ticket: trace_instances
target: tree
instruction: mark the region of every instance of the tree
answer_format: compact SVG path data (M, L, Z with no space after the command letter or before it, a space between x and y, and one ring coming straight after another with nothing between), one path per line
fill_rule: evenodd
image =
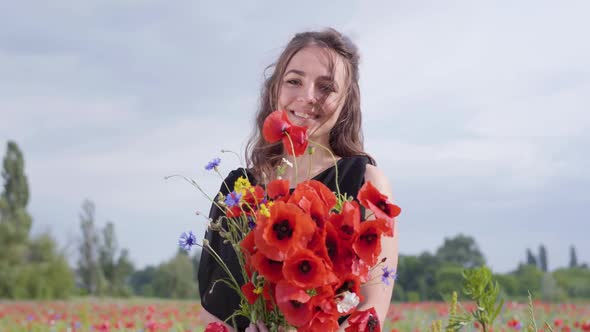
M446 238L442 246L437 250L436 257L443 263L457 264L465 268L472 268L484 265L485 263L485 259L473 238L460 234L453 238Z
M570 248L570 259L569 266L570 268L574 268L578 267L577 257L575 247L572 245Z
M99 237L94 225L95 206L91 201L87 200L82 204L82 211L80 215L80 225L82 233L82 237L79 249L80 255L78 262L78 274L82 288L89 294L95 294L100 293L103 286L103 278L98 259L98 253Z
M538 266L536 257L534 255L530 249L528 248L527 247L526 254L526 264L531 265Z
M131 276L129 282L135 294L148 297L152 297L155 296L153 286L154 279L157 272L157 268L153 266L148 266L143 269L134 271Z
M4 181L2 194L0 196L0 297L16 299L40 298L44 299L65 298L69 296L74 287L73 274L63 254L59 253L55 240L47 233L32 239L28 238L32 224L32 219L26 209L29 201L29 189L27 177L24 171L24 159L23 155L15 142L9 141L3 163L2 177Z
M2 175L4 182L4 189L0 197L0 260L9 265L22 263L25 255L28 237L32 222L32 219L26 210L29 199L29 190L27 178L24 171L24 158L20 150L15 142L9 141L7 144L7 149L3 161L3 166Z
M539 250L539 267L543 272L547 272L548 268L547 259L547 254L546 249L544 245L540 245Z
M103 230L99 248L99 265L105 280L105 287L104 291L106 295L117 296L127 296L132 293L131 289L126 284L127 280L134 269L133 265L129 258L129 253L127 249L122 249L120 254L114 226L113 222L108 222Z
M187 299L197 297L197 288L193 278L194 274L194 269L192 260L185 251L179 250L175 257L169 261L160 265L157 270L153 280L153 287L154 295L158 297L169 298L178 298Z
M541 281L543 276L543 272L539 270L537 266L529 264L525 264L519 266L516 271L512 273L518 281L518 296L528 296L529 291L534 294L539 294L541 287Z

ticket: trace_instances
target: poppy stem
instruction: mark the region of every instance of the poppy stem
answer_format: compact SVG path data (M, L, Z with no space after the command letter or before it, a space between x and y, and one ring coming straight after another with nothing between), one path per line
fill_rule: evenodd
M222 211L224 211L224 208L222 207L204 191L194 180L186 177L186 176L178 174L168 176L164 177L165 181L173 177L180 177L194 186L210 201L218 208Z
M295 185L298 184L298 173L297 158L295 152L294 145L291 137L288 132L285 132L285 134L288 139L290 143L290 146L292 151L294 168L295 170L295 176L294 180Z
M333 160L335 167L335 177L336 179L335 184L338 196L340 197L341 195L339 186L339 182L338 167L336 158L332 151L328 148L321 144L310 139L308 139L309 142L314 144L320 147L329 153Z

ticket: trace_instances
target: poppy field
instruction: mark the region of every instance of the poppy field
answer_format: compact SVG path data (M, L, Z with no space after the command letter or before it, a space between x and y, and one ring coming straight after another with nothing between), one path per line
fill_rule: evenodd
M64 302L39 302L19 301L0 302L0 332L9 331L103 331L202 331L205 327L200 317L201 307L197 301L137 300L97 300L75 300ZM436 302L419 302L417 303L392 303L385 325L384 331L429 331L433 321L442 320L444 328L449 307L444 303ZM562 304L554 304L535 302L534 307L538 331L550 331L545 322L555 331L590 331L590 303ZM494 326L494 331L525 331L529 321L528 307L526 303L507 302L504 307ZM462 331L478 331L477 326L466 326ZM470 309L470 304L464 304L465 309Z

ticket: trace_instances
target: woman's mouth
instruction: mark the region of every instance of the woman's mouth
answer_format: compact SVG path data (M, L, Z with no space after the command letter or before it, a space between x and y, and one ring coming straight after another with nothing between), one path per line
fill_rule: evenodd
M288 110L291 114L298 118L306 120L307 119L312 119L314 120L319 118L319 115L315 115L302 112L298 112L293 110Z

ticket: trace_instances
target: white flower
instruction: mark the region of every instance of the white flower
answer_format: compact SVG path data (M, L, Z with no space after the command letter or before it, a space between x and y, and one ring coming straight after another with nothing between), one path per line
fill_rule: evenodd
M343 293L343 297L337 304L337 309L339 313L345 313L358 306L360 299L357 294L353 293L349 291L347 291Z
M282 161L290 167L293 167L293 164L285 158L282 158Z

